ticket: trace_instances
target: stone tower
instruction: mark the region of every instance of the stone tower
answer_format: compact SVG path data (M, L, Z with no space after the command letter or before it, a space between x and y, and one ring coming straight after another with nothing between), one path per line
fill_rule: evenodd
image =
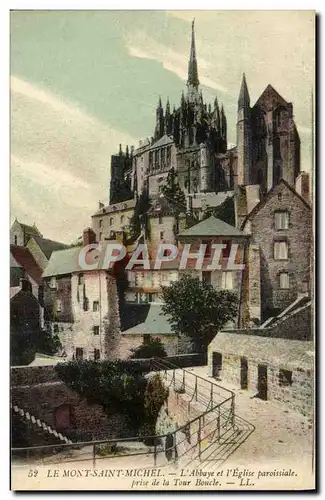
M237 171L238 181L238 185L246 185L251 183L252 157L252 139L251 120L250 99L246 81L245 74L243 75L240 92L238 100L237 125L237 139L238 161Z

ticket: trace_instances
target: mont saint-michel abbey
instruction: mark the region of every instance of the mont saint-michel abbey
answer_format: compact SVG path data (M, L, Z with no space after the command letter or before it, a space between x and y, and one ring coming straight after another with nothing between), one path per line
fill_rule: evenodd
M110 197L108 206L100 201L97 211L91 215L91 226L83 231L83 246L99 242L104 246L116 242L124 244L130 257L141 243L147 244L150 264L154 263L160 243L176 245L180 253L172 260L163 262L158 270L151 265L149 270L138 264L130 270L123 269L123 280L110 270L100 268L83 272L76 264L80 247L64 249L53 253L43 273L45 310L54 331L59 333L67 358L106 359L112 357L128 357L133 349L152 338L159 338L170 355L186 353L186 348L162 311L162 288L180 279L184 272L191 272L218 290L230 290L238 297L238 312L231 328L261 329L260 335L289 336L283 326L285 319L300 313L299 325L309 325L312 246L312 234L309 174L300 170L300 142L293 116L293 105L285 101L271 85L267 86L255 104L250 102L249 83L244 74L238 85L237 108L237 146L228 147L228 132L227 111L216 95L213 103L206 103L201 92L193 22L188 69L187 89L181 94L179 105L172 108L167 97L165 107L159 97L152 137L140 141L138 147L124 146L111 158ZM214 244L223 244L219 268L208 269ZM195 268L193 256L201 244L207 245L202 268ZM190 244L191 256L184 271L179 264L182 252ZM309 338L311 327L306 327L299 333L295 330L298 340ZM229 270L227 263L233 248L237 249L232 257L236 266Z
M187 91L180 96L179 106L171 108L168 98L164 109L160 97L156 112L156 125L151 138L141 141L137 149L131 148L112 157L110 192L110 204L138 196L144 190L148 190L149 196L156 196L164 183L171 167L177 172L178 182L188 199L188 205L192 198L204 198L204 193L213 193L234 191L238 186L259 186L261 197L282 179L294 186L300 171L300 140L294 120L292 104L285 101L277 91L269 84L255 104L251 106L248 85L244 74L239 89L237 119L237 146L227 149L227 120L226 111L216 95L213 103L205 103L200 89L197 59L195 45L194 23L193 22L190 55L188 66Z

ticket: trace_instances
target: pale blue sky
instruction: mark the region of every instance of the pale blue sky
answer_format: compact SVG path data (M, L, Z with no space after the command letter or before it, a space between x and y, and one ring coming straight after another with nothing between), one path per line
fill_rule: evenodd
M181 92L185 87L190 40L190 22L195 16L199 76L205 99L212 102L217 94L219 102L223 102L228 120L229 142L235 143L237 100L242 72L246 73L252 105L269 82L288 101L293 102L295 116L302 143L302 169L310 170L311 110L310 97L314 76L314 17L312 12L300 11L169 11L16 11L11 14L11 33L12 117L11 144L12 216L29 223L35 222L46 236L68 242L76 238L90 221L90 215L96 210L98 200L108 201L110 155L116 151L120 142L136 145L140 139L153 134L155 111L159 93L164 103L168 95L172 104L178 105Z

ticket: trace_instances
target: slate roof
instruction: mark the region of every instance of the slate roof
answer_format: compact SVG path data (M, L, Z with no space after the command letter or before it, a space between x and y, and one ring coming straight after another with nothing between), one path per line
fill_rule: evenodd
M43 273L43 278L54 276L65 275L77 272L84 272L88 270L80 266L79 259L80 252L82 251L83 247L73 247L53 252L47 265ZM99 253L95 250L90 250L86 257L86 261L88 264L92 264L98 261L98 265L97 270L108 268L104 265L106 246L115 242L113 240L102 245L101 252Z
M12 245L10 245L10 251L11 255L16 263L25 270L26 274L32 278L36 283L40 284L42 275L42 271L41 269L30 252L28 248Z
M31 236L41 236L41 234L37 227L35 226L31 226L26 224L20 223L22 222L17 221L24 231L26 235L27 234Z
M210 350L220 352L226 354L245 357L249 360L253 360L259 363L263 363L285 369L303 368L312 369L314 361L314 343L310 341L289 340L285 339L233 333L230 331L221 331L216 336L210 345Z
M113 213L124 210L129 210L134 208L136 204L136 200L133 198L128 200L127 200L113 204L107 206L102 208L93 214L93 216L97 216L102 215L102 216L108 213Z
M193 209L197 208L201 208L202 204L202 200L204 197L204 201L206 205L210 208L217 207L224 203L227 199L228 198L233 198L234 194L234 191L228 191L224 192L212 193L207 193L200 195L201 194L196 194L192 199L192 205Z
M124 335L132 335L137 334L141 335L145 334L156 335L162 334L169 335L175 335L171 328L170 324L167 319L167 316L162 313L162 306L158 304L150 304L147 309L147 315L143 322L132 327L126 330L121 332Z
M156 148L171 144L174 142L172 138L166 134L162 137L156 142L152 145L150 149Z
M216 236L233 237L245 237L246 235L239 229L230 225L223 221L211 215L210 217L202 221L188 229L179 234L178 236L183 237L201 237L208 236L212 237Z
M39 246L42 251L46 257L48 259L49 259L52 253L52 252L63 249L68 248L68 245L55 241L37 236L32 236L32 237Z

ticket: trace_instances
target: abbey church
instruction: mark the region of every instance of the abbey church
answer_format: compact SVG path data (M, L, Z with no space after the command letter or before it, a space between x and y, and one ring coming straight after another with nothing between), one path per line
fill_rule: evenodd
M175 169L179 184L186 196L189 208L194 200L205 199L204 193L233 192L239 186L258 186L261 197L282 179L294 186L300 171L300 140L294 120L292 104L285 101L272 86L268 85L255 104L251 106L250 97L245 75L243 75L238 98L237 127L237 147L227 148L227 118L223 105L219 105L217 95L212 105L205 102L200 90L193 21L190 54L188 69L187 91L181 95L179 107L171 109L168 99L164 110L160 97L156 112L156 125L151 138L141 141L137 149L127 147L125 152L121 151L112 157L110 189L110 204L138 197L145 189L151 197L158 194L171 168Z

